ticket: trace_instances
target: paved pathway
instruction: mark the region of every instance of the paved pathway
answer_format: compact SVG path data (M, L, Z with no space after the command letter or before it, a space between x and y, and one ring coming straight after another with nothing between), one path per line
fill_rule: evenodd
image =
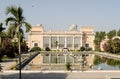
M120 60L120 55L112 54L111 54L104 52L95 52L95 55L106 57L111 59Z
M2 70L10 70L14 65L15 67L16 63L15 61L10 61L12 62L0 62L1 66L2 66Z
M111 79L113 78L120 79L120 71L86 71L82 72L78 71L69 72L65 71L22 71L22 79ZM0 73L0 79L19 79L19 76L18 71L5 71L2 73Z

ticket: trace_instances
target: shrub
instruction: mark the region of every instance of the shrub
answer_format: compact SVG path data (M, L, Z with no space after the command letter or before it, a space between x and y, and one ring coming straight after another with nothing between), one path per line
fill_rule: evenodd
M86 47L86 51L92 51L92 48L88 47L87 49Z
M45 51L50 51L51 50L48 46L47 48L46 46Z
M66 64L66 68L68 71L71 70L71 66L70 62L67 62Z
M37 51L41 51L41 48L39 47L33 47L30 51L32 52Z
M5 50L4 49L0 47L0 62L3 57L5 53L4 54Z
M80 51L84 51L85 49L85 47L80 47Z
M22 43L21 46L21 52L28 52L28 46L24 43Z
M5 54L8 56L6 57L13 58L15 57L14 48L12 45L7 45L5 49Z

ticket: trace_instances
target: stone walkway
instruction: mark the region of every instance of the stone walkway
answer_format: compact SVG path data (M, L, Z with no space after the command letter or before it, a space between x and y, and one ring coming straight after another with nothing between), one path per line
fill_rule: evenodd
M16 63L15 61L10 61L12 62L0 62L1 66L2 66L2 70L10 70L14 65L15 67Z
M85 72L77 71L70 72L64 71L22 71L22 79L120 79L120 71L83 71ZM19 79L19 72L17 71L5 71L2 73L0 73L0 79Z

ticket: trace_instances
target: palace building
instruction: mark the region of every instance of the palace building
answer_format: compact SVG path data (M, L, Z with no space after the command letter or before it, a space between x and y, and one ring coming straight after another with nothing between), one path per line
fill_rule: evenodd
M29 47L30 49L34 47L39 47L44 50L47 46L48 47L52 50L60 50L64 48L68 48L70 50L79 50L80 48L80 47L84 46L84 47L86 46L92 48L94 51L94 36L95 38L94 28L90 26L81 27L79 31L77 28L77 25L74 25L74 24L70 26L70 29L65 31L50 30L46 31L48 30L44 30L44 26L42 24L38 24L38 25L32 27L31 32L30 31L28 39L29 43Z

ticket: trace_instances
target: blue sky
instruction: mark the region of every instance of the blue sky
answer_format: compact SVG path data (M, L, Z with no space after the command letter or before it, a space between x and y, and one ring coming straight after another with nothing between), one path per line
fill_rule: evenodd
M107 31L107 32L114 29L120 29L120 0L0 0L0 22L4 22L4 19L9 16L6 16L5 13L5 8L8 6L13 5L20 6L22 7L24 11L24 15L29 23L32 25L40 24L44 24L43 25L46 30L48 29L63 30L67 30L71 24L76 24L78 25L78 29L82 26L93 26L95 29L95 31Z

